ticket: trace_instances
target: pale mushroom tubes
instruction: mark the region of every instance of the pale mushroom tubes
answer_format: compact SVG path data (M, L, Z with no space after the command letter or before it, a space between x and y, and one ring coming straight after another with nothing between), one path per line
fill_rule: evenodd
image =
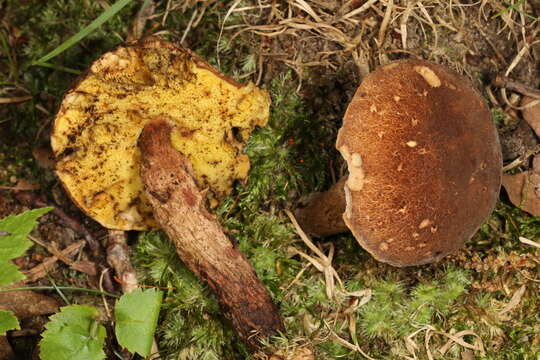
M178 255L190 269L209 285L216 295L225 315L243 340L252 348L257 348L260 339L283 331L283 323L269 294L257 277L249 262L229 240L218 221L206 208L207 198L214 203L230 192L234 181L246 177L250 167L249 159L242 150L254 126L267 124L270 100L268 93L250 84L242 85L220 73L190 51L155 36L121 46L97 59L87 72L80 77L64 98L56 118L51 138L52 147L57 159L56 172L68 194L83 211L106 228L120 230L144 230L161 227L176 246Z
M362 247L379 260L395 266L409 266L435 262L458 249L472 237L494 208L500 188L502 169L502 159L498 135L486 103L468 79L441 65L419 60L400 60L378 68L364 79L347 109L335 146L347 162L349 175L325 193L313 195L306 206L297 210L297 218L307 232L321 236L335 234L350 229Z

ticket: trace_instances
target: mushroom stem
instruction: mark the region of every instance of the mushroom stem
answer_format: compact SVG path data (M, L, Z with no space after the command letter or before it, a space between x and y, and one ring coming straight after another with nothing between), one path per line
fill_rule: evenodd
M154 217L175 245L179 256L187 267L208 284L215 294L226 316L244 342L253 349L258 348L259 340L284 330L283 323L269 294L256 275L250 264L241 252L228 239L215 216L211 215L206 209L204 192L199 191L193 176L190 161L173 147L170 140L171 127L165 120L155 120L145 126L137 144L141 151L141 175L146 195L154 211Z
M295 213L297 220L302 228L306 233L318 236L325 236L337 234L349 231L343 219L343 214L346 208L346 202L344 188L347 176L344 176L335 184L326 191L311 194L305 201L305 205L297 209Z

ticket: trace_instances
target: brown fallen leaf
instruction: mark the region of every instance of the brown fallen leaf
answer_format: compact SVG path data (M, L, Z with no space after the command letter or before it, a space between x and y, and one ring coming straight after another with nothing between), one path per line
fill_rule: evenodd
M48 169L54 169L55 165L55 160L53 152L49 146L40 146L32 149L32 154L36 162L41 168Z
M0 309L11 311L16 315L18 319L23 319L38 315L45 315L57 312L59 309L59 305L55 299L45 295L29 290L22 291L0 292ZM3 289L18 288L24 286L24 282L17 282L17 283L1 288Z
M156 6L154 1L149 1L140 9L132 23L131 29L129 31L127 40L130 41L139 40L143 35L144 29L149 18L154 14Z
M540 137L540 99L536 99L531 97L525 96L521 102L521 106L525 107L522 111L522 115L524 119L530 126L534 131L536 135ZM537 104L532 104L534 102ZM526 106L530 104L530 106Z
M505 307L499 311L498 315L500 316L510 311L516 307L520 302L526 290L526 286L522 285L513 295L511 299Z
M502 185L506 190L511 202L517 207L535 216L540 216L540 174L530 170L530 171L519 173L514 175L504 174L502 178Z
M21 96L17 97L4 97L0 98L0 104L6 104L23 102L27 101L33 98L31 97L33 96Z

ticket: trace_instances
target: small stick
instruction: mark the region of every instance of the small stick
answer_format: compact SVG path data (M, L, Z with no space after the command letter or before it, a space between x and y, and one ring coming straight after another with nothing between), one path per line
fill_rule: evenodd
M69 257L71 256L81 249L85 244L83 240L72 244L60 251L56 253L60 256L56 256L56 254L43 260L42 263L26 271L25 270L26 279L24 280L26 283L30 282L34 282L41 278L45 277L47 273L53 270L57 261L60 260L67 259L69 262ZM67 266L70 264L66 262Z
M517 82L505 76L497 75L493 82L494 86L502 88L505 88L536 99L540 99L540 90L535 89L525 85L519 82Z

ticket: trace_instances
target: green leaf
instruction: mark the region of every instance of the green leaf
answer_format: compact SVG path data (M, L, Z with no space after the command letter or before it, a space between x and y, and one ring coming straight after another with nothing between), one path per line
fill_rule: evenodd
M24 279L24 275L18 271L18 267L8 261L22 255L26 250L32 246L32 242L27 237L37 223L38 218L53 209L52 207L47 207L27 211L23 213L6 217L0 221L0 286L8 285L18 280Z
M97 29L104 23L106 22L124 7L133 0L117 0L113 5L108 8L97 18L89 24L52 51L38 60L34 62L34 65L47 66L46 62L51 59L55 57L80 41Z
M53 209L52 207L46 207L27 211L23 213L6 217L0 221L0 248L0 259L5 261L20 256L32 245L31 241L27 239L28 235L37 224L37 219Z
M133 353L137 353L145 357L150 355L153 337L157 324L159 312L162 300L162 292L154 289L141 290L137 289L132 292L124 294L117 303L115 307L115 316L116 320L115 331L118 343Z
M25 276L19 271L17 266L9 261L0 261L0 286L4 286L9 285L19 280L25 279Z
M50 322L46 324L46 330L42 335L42 339L40 342L40 356L42 360L100 360L105 358L103 347L106 335L105 327L97 321L98 312L96 308L84 305L69 305L71 306L62 307L60 312L50 317Z
M16 317L11 311L1 310L0 311L0 335L4 334L5 332L9 330L20 329L20 326L18 321Z

